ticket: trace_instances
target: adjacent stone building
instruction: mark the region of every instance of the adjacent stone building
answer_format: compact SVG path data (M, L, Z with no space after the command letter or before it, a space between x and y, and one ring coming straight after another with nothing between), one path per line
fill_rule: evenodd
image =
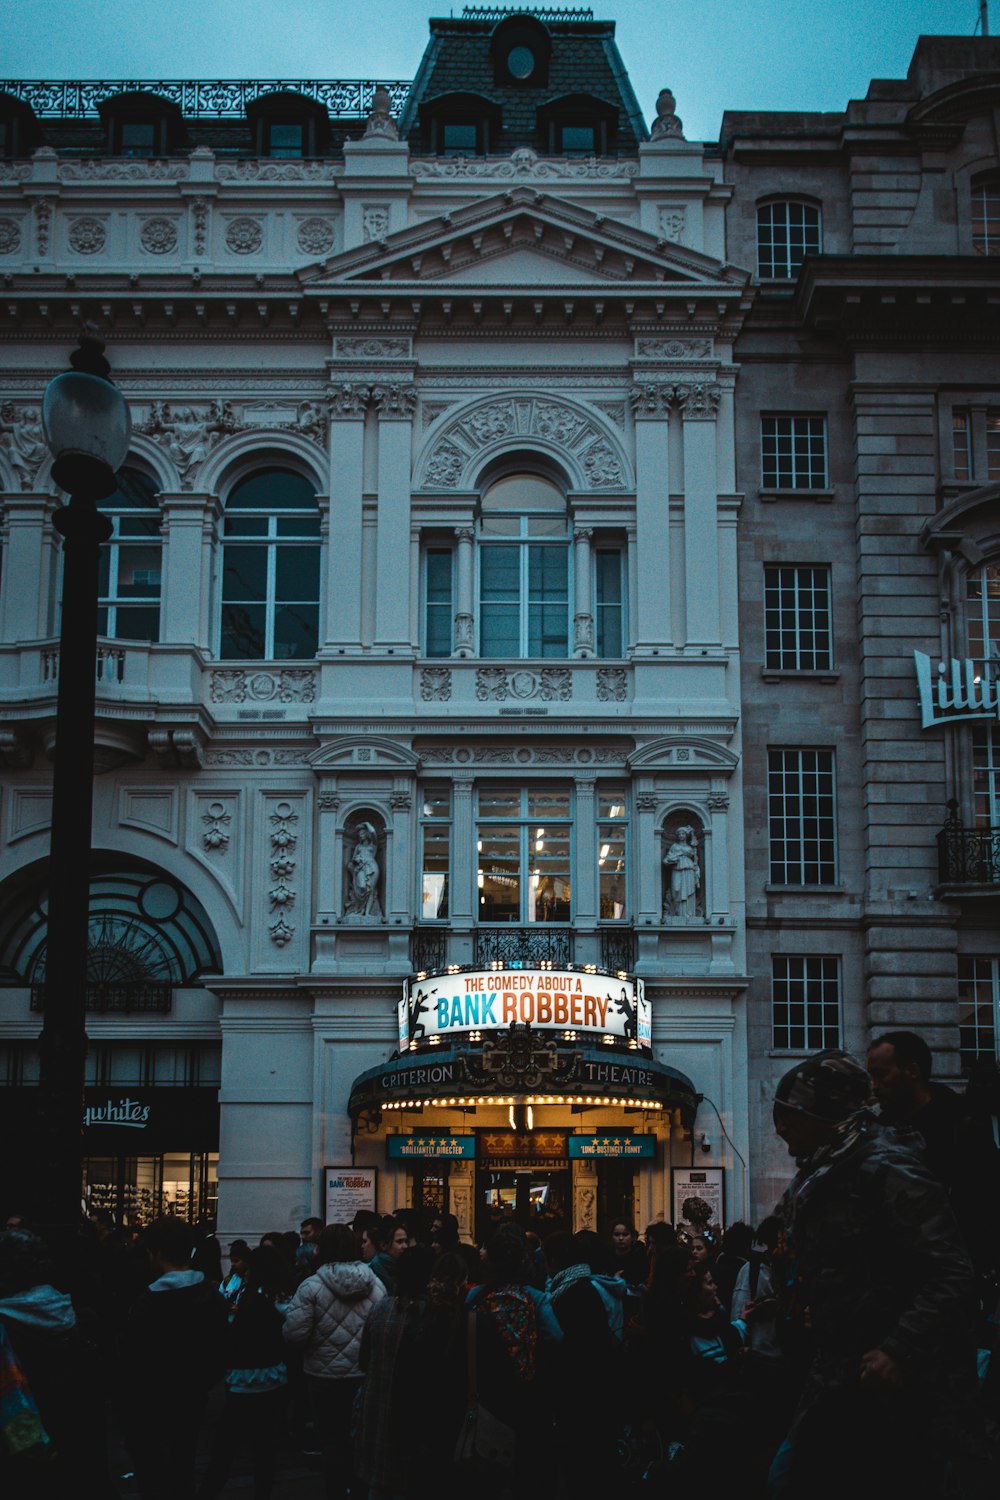
M0 1109L6 1131L29 1119L45 973L49 774L59 650L59 557L39 398L86 321L98 327L135 420L101 578L86 1144L86 1196L140 1220L161 1209L217 1213L226 1238L374 1202L451 1208L469 1235L503 1211L534 1222L606 1227L614 1215L759 1217L789 1173L769 1125L770 1091L791 1055L912 1023L934 1044L943 1076L995 1046L997 991L997 494L1000 428L992 254L1000 242L995 43L922 38L908 80L877 84L843 115L726 115L719 144L689 143L668 89L644 122L607 23L579 13L473 10L437 21L413 83L10 84L0 93L1 497L4 530L0 607ZM34 1163L6 1191L29 1201Z

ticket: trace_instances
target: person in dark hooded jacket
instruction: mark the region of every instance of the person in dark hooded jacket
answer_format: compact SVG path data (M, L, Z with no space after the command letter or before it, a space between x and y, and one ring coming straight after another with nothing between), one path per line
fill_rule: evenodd
M347 1225L327 1225L319 1237L319 1269L301 1283L289 1306L284 1325L284 1341L303 1352L303 1367L314 1415L314 1427L322 1447L324 1480L327 1500L343 1500L351 1494L353 1463L351 1433L352 1410L363 1376L360 1364L361 1337L368 1316L386 1294L384 1285L361 1259L357 1240Z

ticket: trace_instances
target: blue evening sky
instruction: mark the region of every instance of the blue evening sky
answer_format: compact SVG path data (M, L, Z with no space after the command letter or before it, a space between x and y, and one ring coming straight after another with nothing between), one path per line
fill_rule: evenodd
M412 78L426 43L428 15L462 11L417 0L4 0L0 7L0 78L40 79L129 78ZM671 86L689 139L717 139L724 108L838 110L865 93L871 77L903 77L920 33L972 36L979 19L979 0L696 0L608 0L593 6L596 18L616 20L618 45L647 121L652 118L658 89ZM993 0L992 30L1000 35L1000 0Z

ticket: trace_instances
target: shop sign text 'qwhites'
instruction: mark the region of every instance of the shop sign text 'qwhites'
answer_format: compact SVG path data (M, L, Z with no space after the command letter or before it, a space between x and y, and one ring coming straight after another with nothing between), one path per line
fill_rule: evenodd
M420 1043L435 1035L444 1038L472 1032L493 1032L507 1030L513 1022L540 1031L607 1035L651 1048L651 1016L642 980L623 980L604 975L558 970L521 969L486 973L474 971L406 981L400 1007L400 1044Z

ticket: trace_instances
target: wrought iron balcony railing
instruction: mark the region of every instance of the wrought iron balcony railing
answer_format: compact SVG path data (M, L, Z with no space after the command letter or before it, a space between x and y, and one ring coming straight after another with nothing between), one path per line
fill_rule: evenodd
M419 928L413 930L410 943L410 958L413 969L418 972L432 972L445 968L447 961L447 932L441 929Z
M98 1013L127 1013L150 1012L169 1015L172 1005L172 987L169 983L151 982L136 983L87 983L85 1005L87 1012ZM32 985L31 998L31 1011L44 1012L46 988L44 982Z
M540 926L524 928L509 927L479 928L475 934L475 961L477 965L485 965L497 961L509 966L519 964L531 967L544 963L562 966L573 962L573 932L568 928Z
M635 934L631 928L607 928L600 931L600 964L602 968L612 973L626 972L633 973L635 968Z
M950 821L937 836L939 859L939 877L942 885L955 886L1000 886L1000 827L965 828L956 822Z
M198 80L0 81L0 90L30 105L37 118L79 119L98 118L98 105L107 98L126 92L149 92L176 104L185 118L243 118L248 103L261 96L284 90L319 101L335 119L363 119L370 113L376 88L382 86L389 91L392 114L399 114L411 87L410 80L381 83L368 80Z

